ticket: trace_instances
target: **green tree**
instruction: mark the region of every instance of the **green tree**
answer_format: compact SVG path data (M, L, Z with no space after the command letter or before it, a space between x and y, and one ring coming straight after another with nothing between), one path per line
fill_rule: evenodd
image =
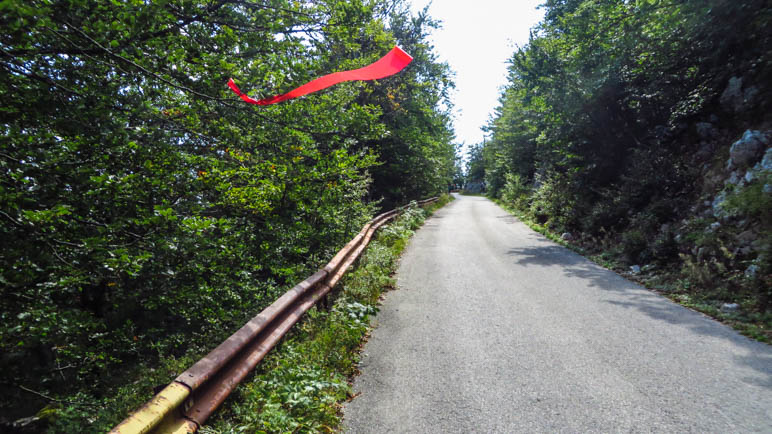
M386 53L396 39L386 14L391 1L201 1L183 0L110 2L79 0L2 2L0 46L0 175L0 351L2 423L32 415L48 404L59 422L68 418L84 425L89 406L127 405L107 399L141 367L158 366L164 358L200 354L328 258L371 216L375 207L366 201L373 179L401 191L400 202L434 190L452 166L454 157L444 113L429 76L418 81L416 70L376 83L346 83L307 97L261 108L244 104L225 87L230 76L256 98L281 93L327 72L364 66ZM384 182L375 171L391 158L392 148L366 145L380 140L410 140L410 128L417 132L410 145L420 149L404 168L408 172L423 166L428 174L417 186L407 176ZM435 62L416 36L417 68L435 68ZM399 104L417 104L396 116L386 110L389 92L399 96ZM93 430L103 430L119 413L104 411ZM70 411L43 396L75 403L76 412Z

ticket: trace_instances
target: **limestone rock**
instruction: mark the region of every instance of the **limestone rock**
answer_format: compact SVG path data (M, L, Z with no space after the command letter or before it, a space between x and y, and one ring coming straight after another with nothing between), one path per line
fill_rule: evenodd
M760 163L760 168L761 170L772 171L772 147L768 147Z
M740 176L737 171L733 171L730 175L728 179L726 180L726 184L737 185L742 183L743 177Z
M711 205L713 215L718 218L723 218L728 216L728 212L723 208L723 205L726 200L726 194L723 190L715 197Z
M761 153L769 142L767 135L757 130L746 130L742 137L731 146L730 151L730 158L728 161L727 169L732 169L745 167L753 165L759 158Z

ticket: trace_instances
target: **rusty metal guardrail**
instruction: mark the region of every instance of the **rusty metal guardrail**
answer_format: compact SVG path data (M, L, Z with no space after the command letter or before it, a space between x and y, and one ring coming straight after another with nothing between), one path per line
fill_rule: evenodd
M147 403L111 430L110 433L135 434L154 432L167 433L194 433L227 397L230 393L283 337L308 309L329 293L364 250L377 229L398 215L406 207L402 207L379 215L372 220L348 243L344 246L326 266L289 290L204 357L180 375ZM436 201L438 197L416 202L421 206Z

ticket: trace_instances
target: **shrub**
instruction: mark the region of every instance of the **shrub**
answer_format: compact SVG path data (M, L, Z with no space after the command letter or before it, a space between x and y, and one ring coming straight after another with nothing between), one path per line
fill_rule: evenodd
M529 205L529 198L530 188L523 183L521 178L518 174L508 173L506 175L506 180L502 194L502 199L508 204L521 211L527 209Z
M622 237L622 250L629 262L637 262L641 260L643 255L647 248L647 242L645 237L641 231L633 229L624 233Z
M536 220L541 223L544 222L550 229L557 230L561 230L567 228L572 222L574 215L574 207L578 198L570 189L570 182L567 176L562 174L552 173L554 174L547 175L541 185L536 189L531 198L530 211Z

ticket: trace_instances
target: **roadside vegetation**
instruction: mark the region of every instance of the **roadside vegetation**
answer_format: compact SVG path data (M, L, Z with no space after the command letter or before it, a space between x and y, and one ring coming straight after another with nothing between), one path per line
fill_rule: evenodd
M574 246L600 263L624 273L679 302L730 323L749 336L769 342L772 337L772 107L772 7L765 1L671 1L601 2L593 0L547 0L545 20L533 30L529 44L516 50L510 61L508 84L501 94L500 105L488 125L490 139L470 150L466 184L480 188L541 232Z
M425 36L437 24L424 13L413 15L403 0L237 1L3 1L0 16L0 94L4 98L0 115L0 288L0 432L103 432L151 396L154 386L163 385L289 288L326 262L375 212L446 191L456 171L448 92L453 85L447 65L437 61ZM396 43L415 58L400 74L377 81L344 83L313 95L264 108L245 104L225 86L230 76L254 98L276 95L326 73L365 66L388 52Z
M413 233L433 211L451 201L453 196L443 195L439 201L425 208L411 206L392 223L380 229L378 233L356 265L333 293L334 300L329 311L319 306L311 309L306 316L283 341L259 366L251 380L245 381L229 399L224 406L201 432L205 434L218 434L248 432L331 432L338 430L341 420L341 403L352 397L351 379L356 374L360 350L366 339L371 317L377 313L382 292L394 286L392 275L398 265L397 261Z

